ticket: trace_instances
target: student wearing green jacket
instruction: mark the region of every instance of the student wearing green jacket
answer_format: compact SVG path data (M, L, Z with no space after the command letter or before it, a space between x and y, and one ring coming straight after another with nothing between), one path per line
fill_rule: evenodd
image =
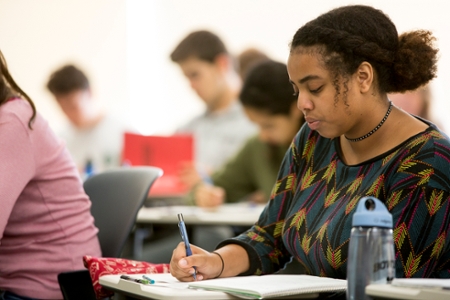
M257 125L259 130L258 135L249 139L240 151L221 168L211 176L212 183L200 180L194 187L190 195L191 199L197 206L206 207L214 207L226 202L236 202L242 200L248 200L260 203L268 201L271 191L276 180L277 174L283 158L293 138L304 122L303 115L296 107L296 98L293 94L285 64L271 60L267 60L256 65L250 69L240 94L240 100L248 117Z

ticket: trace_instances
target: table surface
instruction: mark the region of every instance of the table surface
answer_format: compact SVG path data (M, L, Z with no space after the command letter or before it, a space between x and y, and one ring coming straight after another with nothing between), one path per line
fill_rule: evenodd
M384 285L376 284L371 284L366 287L366 294L370 296L375 299L384 299L393 300L397 299L406 300L446 300L450 299L450 290L446 290L441 288L407 287L394 286L388 284Z
M192 206L172 206L150 207L145 207L141 208L137 216L136 223L167 224L176 224L178 220L177 214L182 213L186 224L193 225L227 225L244 226L253 225L258 219L265 206L266 205L260 204L258 205L246 203L228 203L213 209L209 209Z
M143 299L177 300L181 299L202 300L213 300L240 299L222 292L211 291L191 289L188 288L188 283L180 282L169 274L148 274L146 275L158 281L154 284L150 285L144 285L130 281L120 279L120 275L108 275L100 276L99 281L100 285L119 294L128 295L134 298ZM142 274L130 274L127 276L137 279L142 278Z

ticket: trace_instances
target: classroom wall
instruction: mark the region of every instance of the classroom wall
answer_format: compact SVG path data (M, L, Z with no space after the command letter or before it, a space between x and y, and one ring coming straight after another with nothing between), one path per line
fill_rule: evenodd
M42 0L38 1L20 0L0 0L0 48L4 53L14 76L23 87L36 101L38 108L54 128L58 128L65 120L44 86L50 72L64 62L71 61L78 63L89 73L97 96L107 107L110 112L119 116L142 133L149 134L169 134L178 126L202 111L203 105L189 86L178 67L170 61L169 54L181 39L191 31L199 29L209 29L219 34L227 44L231 52L237 53L250 46L258 47L274 58L285 62L288 54L288 43L297 29L307 21L336 6L356 3L374 5L387 13L397 26L399 32L421 28L433 30L438 39L437 43L441 50L438 77L432 84L434 97L433 112L445 129L450 128L450 120L447 116L450 106L444 84L450 81L450 24L444 0L415 1L396 0L353 1L341 0L316 1L286 0L281 1L265 0L104 0Z
M126 64L126 4L124 0L41 0L37 1L27 0L0 0L0 48L6 58L9 69L16 81L35 102L38 109L47 119L52 127L57 130L67 121L45 86L50 75L55 69L67 63L74 63L78 65L86 72L90 79L95 97L113 113L123 116L122 112L128 110L128 94Z
M432 83L435 100L433 108L436 115L441 119L441 123L450 129L450 119L446 117L450 107L444 87L446 82L450 82L450 34L450 22L447 22L448 14L443 1L435 0L424 1L412 0L389 0L357 1L339 0L317 1L285 0L281 1L265 0L188 0L152 0L152 10L142 9L148 1L144 0L126 2L131 15L138 16L135 20L128 19L128 32L141 36L139 42L130 41L129 65L139 64L142 56L131 54L138 49L147 48L146 62L149 72L143 77L152 79L144 87L133 89L136 94L146 95L148 109L140 111L141 115L148 114L149 118L138 118L148 126L142 126L151 132L170 131L175 125L184 122L200 110L199 101L183 78L179 69L167 57L181 39L191 31L204 28L212 30L221 36L233 53L238 53L247 47L254 46L265 51L274 58L285 62L288 55L288 44L296 30L307 21L334 7L356 3L374 5L387 13L397 26L400 33L409 30L423 28L433 30L438 39L438 44L441 49L441 59L439 63L439 78ZM140 99L133 98L130 103L138 115ZM146 93L138 91L151 89ZM148 28L153 28L149 34ZM141 68L146 68L141 64Z

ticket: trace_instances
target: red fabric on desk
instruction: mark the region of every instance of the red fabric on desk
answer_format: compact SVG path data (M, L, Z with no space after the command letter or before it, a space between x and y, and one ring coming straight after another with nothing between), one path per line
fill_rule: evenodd
M146 262L119 258L110 258L98 257L84 256L83 261L85 266L89 271L93 284L94 289L97 299L100 299L112 296L114 293L102 287L99 283L99 277L104 275L117 274L141 274L169 273L169 264L154 264Z

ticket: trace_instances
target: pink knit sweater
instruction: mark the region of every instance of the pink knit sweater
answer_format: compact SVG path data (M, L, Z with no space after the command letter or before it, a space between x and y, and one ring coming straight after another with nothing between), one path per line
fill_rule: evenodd
M28 124L32 111L28 102L21 99L15 99L0 106L0 288L24 296L42 299L63 299L57 280L57 273L83 268L82 255L101 256L97 235L98 230L90 213L90 202L84 191L74 163L61 140L57 138L43 118L38 113L30 131Z

